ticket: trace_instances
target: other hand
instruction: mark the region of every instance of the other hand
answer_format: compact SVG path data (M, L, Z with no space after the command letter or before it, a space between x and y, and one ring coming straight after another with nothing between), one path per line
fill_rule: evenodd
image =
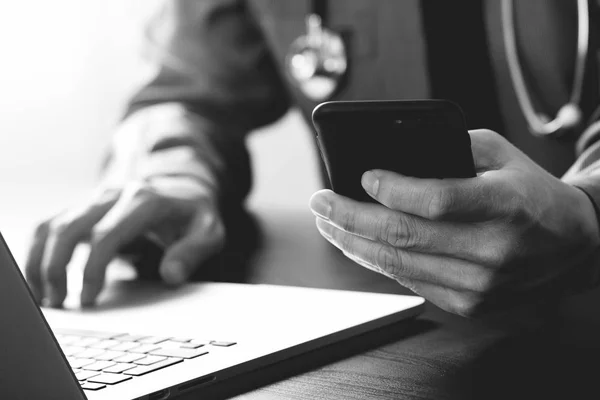
M349 257L361 265L390 277L444 309L464 316L475 316L543 300L559 294L566 283L566 276L589 263L600 243L597 220L591 201L583 191L552 176L498 134L487 130L470 131L474 159L478 173L478 177L466 179L418 179L380 170L366 172L362 178L362 186L379 204L360 203L326 190L315 193L310 202L320 233Z
M107 266L123 246L143 235L150 233L161 238L168 246L160 265L159 272L164 281L173 285L183 284L202 262L222 248L225 238L225 231L212 190L193 178L181 176L165 176L126 183L119 187L101 186L90 200L43 223L38 227L25 266L25 275L36 298L52 307L61 307L67 293L67 266L78 243L89 240L91 249L84 269L81 302L82 306L90 306L94 303L104 284Z

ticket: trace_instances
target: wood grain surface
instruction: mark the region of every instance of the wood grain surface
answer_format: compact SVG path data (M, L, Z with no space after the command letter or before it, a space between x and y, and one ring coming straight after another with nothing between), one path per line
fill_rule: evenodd
M470 320L448 314L430 304L424 314L413 321L360 337L270 368L269 379L260 380L252 376L218 396L239 399L417 399L600 398L600 388L596 374L600 351L600 293L595 291L567 300L559 306L543 305L520 310L511 317L490 318L486 320ZM265 235L264 246L254 263L251 281L306 286L327 287L397 293L407 293L400 285L356 265L343 257L317 234L312 216L307 212L258 210L257 214ZM224 390L216 386L214 393Z

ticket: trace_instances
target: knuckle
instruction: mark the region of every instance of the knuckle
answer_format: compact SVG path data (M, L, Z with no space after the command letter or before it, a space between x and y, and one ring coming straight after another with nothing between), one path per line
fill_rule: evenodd
M143 182L131 182L125 189L129 196L133 197L140 198L148 197L153 195L155 191L147 183Z
M431 187L425 191L426 200L426 210L427 218L431 220L438 220L443 219L448 216L452 208L454 202L455 196L453 189L448 188L441 189L441 190Z
M65 218L57 218L49 222L48 233L54 236L63 238L67 238L71 234L73 225L71 221Z
M405 277L405 273L402 273L403 270L401 261L398 252L392 248L384 245L385 246L377 246L376 254L375 255L376 265L383 270L395 276L399 276L401 275Z
M518 257L519 250L521 243L509 233L505 232L502 235L486 247L487 259L487 263L493 267L500 268L505 268L513 264Z
M341 228L345 231L349 232L353 232L355 231L356 223L356 217L354 213L350 212L343 212L340 216L340 218L339 223Z
M497 244L496 246L492 246L488 251L490 252L489 257L489 262L492 266L496 267L500 267L504 266L508 264L512 258L512 252L507 245L501 244Z
M121 197L129 198L138 201L146 203L156 203L162 199L158 191L150 185L144 182L135 182L128 185L125 189Z
M517 226L526 229L535 224L535 222L538 218L536 215L536 210L538 205L529 200L527 196L515 196L506 202L506 206L502 210L506 218L513 226Z
M414 222L408 218L403 218L398 216L398 217L383 218L377 222L378 226L377 228L381 238L384 242L398 248L406 248L406 249L415 247L417 240L417 231L414 226Z
M91 230L90 240L90 244L92 248L103 248L107 246L113 238L114 234L112 230L104 227L96 226Z
M148 213L153 215L153 218L162 219L165 215L174 214L178 215L181 211L178 207L182 204L172 202L170 198L162 194L151 186L145 185L136 187L132 196L132 200L142 203L144 208L146 209Z

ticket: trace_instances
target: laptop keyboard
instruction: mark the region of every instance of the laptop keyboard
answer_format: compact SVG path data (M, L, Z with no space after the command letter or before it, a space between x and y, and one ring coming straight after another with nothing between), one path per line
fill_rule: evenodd
M140 376L208 354L212 347L231 347L237 343L228 341L202 340L184 338L162 337L78 330L68 330L61 329L53 331L76 377L84 390L95 391L133 379Z

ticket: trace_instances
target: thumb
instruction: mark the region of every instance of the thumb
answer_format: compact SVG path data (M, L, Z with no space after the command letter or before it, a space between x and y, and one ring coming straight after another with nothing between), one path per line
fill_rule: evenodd
M510 153L510 149L515 147L499 134L493 131L485 129L478 129L469 131L474 162L477 172L483 172L491 170L498 170L505 166L511 159Z
M167 284L177 286L186 282L199 266L207 259L222 249L225 241L225 232L223 224L219 216L214 212L209 212L202 210L195 217L192 223L184 236L169 247L164 256L159 268L159 272L162 278Z

